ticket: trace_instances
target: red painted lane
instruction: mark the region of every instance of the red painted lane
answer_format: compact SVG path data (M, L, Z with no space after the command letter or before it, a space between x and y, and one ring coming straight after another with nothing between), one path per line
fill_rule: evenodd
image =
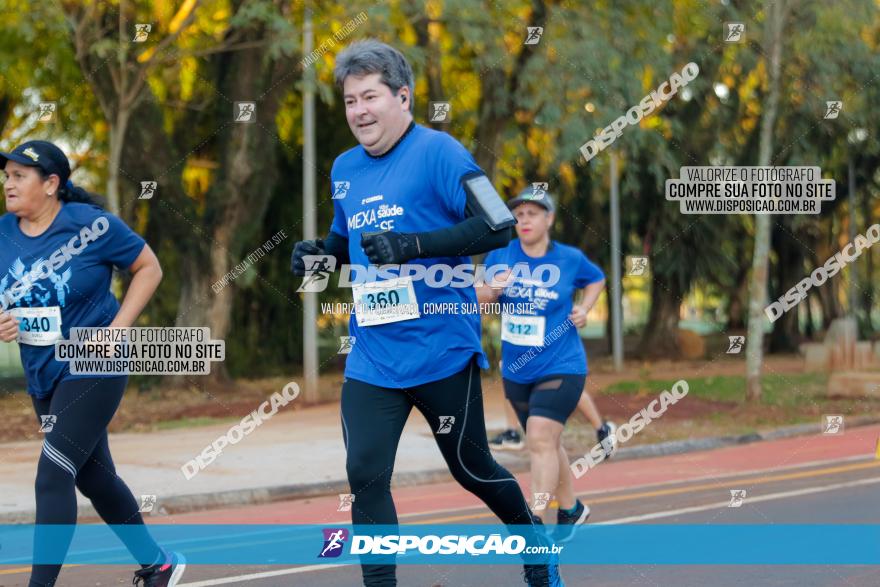
M575 482L576 491L580 493L602 492L637 488L660 483L679 482L757 471L771 472L783 468L813 462L874 455L880 433L880 425L848 429L841 435L813 435L747 444L708 451L654 458L604 463ZM349 513L337 512L338 498L332 495L313 498L177 515L149 519L154 523L231 524L317 524L350 523ZM399 516L441 510L453 510L483 506L480 501L453 482L397 488L393 491ZM529 474L521 474L518 479L524 491L528 491Z
M785 439L759 442L706 451L648 459L641 459L606 464L590 472L575 483L579 491L607 490L633 488L648 484L693 480L703 477L728 475L753 471L768 471L810 462L839 459L850 457L874 455L880 431L880 425L847 429L845 433L838 435L827 435L815 434Z

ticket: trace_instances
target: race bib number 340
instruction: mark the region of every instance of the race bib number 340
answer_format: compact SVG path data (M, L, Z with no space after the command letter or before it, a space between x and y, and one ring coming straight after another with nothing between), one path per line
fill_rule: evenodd
M362 327L420 318L420 314L411 276L379 282L374 282L353 286L353 296L355 304L355 314L358 326Z
M19 320L19 343L37 346L50 346L62 338L61 327L61 316L60 307L54 306L52 307L28 308L13 308L8 312Z

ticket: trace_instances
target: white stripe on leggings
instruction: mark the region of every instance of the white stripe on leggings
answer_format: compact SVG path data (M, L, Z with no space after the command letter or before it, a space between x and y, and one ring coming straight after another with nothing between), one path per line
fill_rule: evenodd
M76 477L76 469L72 462L56 448L51 445L48 441L44 441L43 448L43 452L47 457L73 476Z
M510 482L519 485L515 478L505 479L483 479L473 474L464 464L461 457L461 448L464 432L466 427L468 412L468 408L470 401L471 387L474 362L469 363L469 376L467 388L466 402L464 409L464 421L461 427L461 431L459 436L456 454L461 467L469 476L478 481L486 483ZM523 504L530 524L534 527L534 522L532 518L532 514L527 501L526 503L525 498Z

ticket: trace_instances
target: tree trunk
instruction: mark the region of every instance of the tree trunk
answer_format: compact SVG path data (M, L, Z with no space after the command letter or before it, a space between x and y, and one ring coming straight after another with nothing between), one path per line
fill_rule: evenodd
M605 337L607 345L607 350L609 355L613 357L613 316L612 312L613 308L613 297L611 294L610 288L606 288L606 297L605 295L606 308Z
M442 51L435 40L431 35L430 29L431 19L424 11L424 7L419 5L411 0L402 4L402 9L411 23L416 34L416 43L425 53L425 72L428 85L428 101L439 101L446 100L450 97L446 95L442 81ZM429 123L432 127L439 130L443 130L446 124L438 122L434 123Z
M776 289L775 298L787 291L797 283L803 276L803 262L802 247L796 243L791 235L791 222L789 217L781 217L778 222L782 225L781 229L775 231L775 249L777 254L776 279ZM770 335L769 352L797 352L800 341L799 313L795 308L785 314L776 322Z
M258 258L247 260L249 254L259 249L270 235L260 234L267 205L278 179L277 138L265 129L272 128L285 90L284 85L279 83L289 65L287 58L267 59L264 49L250 49L217 56L210 70L216 74L216 87L232 101L256 101L256 123L234 123L228 101L218 101L215 111L215 120L228 122L219 134L216 144L219 162L216 176L206 197L206 208L202 223L206 238L200 241L198 254L185 258L184 268L191 273L182 291L177 325L208 325L213 339L225 340L230 331L235 283L231 282L215 292L211 287L239 263L247 263L250 271L262 261ZM225 364L214 363L210 382L226 384L229 376ZM266 33L263 27L250 27L243 36L244 40L260 40ZM283 249L275 248L266 255L276 255Z
M863 251L865 272L861 288L861 297L860 301L861 309L861 314L864 318L862 336L866 339L870 337L870 333L874 330L871 315L875 289L874 272L874 261L873 259L875 252L872 247ZM865 224L869 224L872 217L872 205L869 197L862 197L862 205L863 217L866 221Z
M843 316L843 310L837 295L839 284L839 279L835 276L818 288L814 288L818 294L822 310L822 329L826 331L833 320Z
M745 329L746 325L746 312L747 314L746 301L748 296L749 284L749 272L747 267L743 267L735 280L736 285L734 290L729 299L727 314L727 322L725 330L735 330L740 331Z
M13 111L14 103L8 94L4 93L0 93L0 134L5 135L5 128L9 118Z
M496 69L490 69L480 78L481 90L481 98L478 123L475 134L474 157L476 162L490 179L494 178L500 134L507 123L510 110L505 104L507 98L504 94L507 80L502 70Z
M123 148L131 112L120 105L116 113L115 122L111 126L109 136L109 151L107 193L108 206L111 212L116 215L120 215L120 190L119 181Z
M815 336L816 332L812 308L811 297L808 295L806 299L800 304L803 309L803 312L805 323L804 333L806 338L810 341L815 341Z
M766 306L770 232L770 217L766 214L758 214L755 219L755 238L750 289L749 316L746 346L747 378L746 401L757 402L761 397L761 370L763 358L763 332L765 316L763 311ZM771 157L773 146L773 132L779 104L782 36L786 0L765 0L765 13L767 17L765 36L765 53L768 57L769 76L768 80L769 92L766 109L762 116L758 166L768 166L771 162Z
M639 345L638 354L644 358L677 358L681 355L678 338L678 326L680 318L680 310L683 293L680 288L677 279L672 278L662 282L663 277L655 275L651 291L651 303L648 320ZM651 266L656 267L652 260Z

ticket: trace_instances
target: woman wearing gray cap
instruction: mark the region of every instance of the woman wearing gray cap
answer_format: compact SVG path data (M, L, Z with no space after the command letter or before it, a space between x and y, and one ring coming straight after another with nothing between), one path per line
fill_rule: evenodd
M71 171L67 157L55 144L45 141L28 141L8 153L0 153L0 165L3 169L6 212L0 219L0 341L17 341L31 399L45 435L36 478L36 523L34 539L34 562L29 587L55 586L77 519L76 489L89 498L101 518L114 529L143 568L135 573L134 581L149 587L170 587L176 585L186 566L180 555L162 550L146 529L136 501L126 484L117 476L109 449L107 428L120 403L128 377L71 374L68 363L54 359L55 342L69 338L71 327L129 328L151 298L163 276L158 259L144 240L115 216L99 208L89 194L69 181ZM110 290L113 267L130 271L133 276L121 306Z
M586 356L577 329L585 325L588 313L605 287L604 273L578 249L552 240L549 232L554 220L554 203L549 193L528 189L507 203L517 220L515 228L518 236L504 248L491 251L484 262L491 272L493 264L511 267L528 266L530 278L514 277L505 271L504 277L477 289L480 302L500 301L502 309L502 373L505 395L511 403L524 430L531 459L531 479L536 509L543 509L554 494L559 504L555 542L563 542L571 538L576 527L584 522L590 510L575 497L567 457L561 445L561 436L566 421L580 401L587 372ZM546 274L539 269L543 264L558 268L558 279L536 280ZM583 293L580 303L574 305L573 298L579 290Z

